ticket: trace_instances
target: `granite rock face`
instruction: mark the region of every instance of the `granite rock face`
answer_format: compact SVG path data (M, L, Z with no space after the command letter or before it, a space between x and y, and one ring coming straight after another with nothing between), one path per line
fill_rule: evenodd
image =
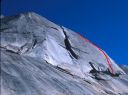
M128 75L109 57L110 62L112 67L114 71L114 74L111 73L109 66L104 55L95 47L91 44L82 39L80 35L62 26L59 26L51 22L35 13L26 13L8 17L1 17L1 25L0 29L1 37L1 43L0 47L1 55L1 95L128 95Z
M127 75L128 73L128 66L126 65L120 65L120 67L124 70Z

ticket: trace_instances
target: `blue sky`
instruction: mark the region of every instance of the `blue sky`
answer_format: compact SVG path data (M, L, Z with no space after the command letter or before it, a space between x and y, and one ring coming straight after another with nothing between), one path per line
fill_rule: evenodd
M62 25L75 31L78 32L95 44L97 45L107 52L111 58L112 58L119 64L126 64L128 65L128 19L128 0L2 0L2 6L1 13L8 16L8 15L12 15L24 12L33 11L43 16L57 24Z

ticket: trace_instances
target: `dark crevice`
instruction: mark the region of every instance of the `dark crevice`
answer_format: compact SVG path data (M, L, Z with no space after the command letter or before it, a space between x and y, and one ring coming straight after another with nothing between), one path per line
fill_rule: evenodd
M117 95L115 94L111 91L104 89L105 92L110 95ZM121 95L120 93L119 95Z
M63 27L61 27L65 36L64 42L66 47L66 48L75 59L78 59L78 55L76 54L75 53L72 49L72 47L69 40L67 35Z
M58 66L56 66L56 69L65 73L69 75L74 76L73 74L72 74L68 71Z
M33 43L32 49L36 46L37 42L36 38L35 40L34 38Z
M2 47L4 46L0 46L0 49L2 49L8 52L12 53L19 54L19 52L16 52L12 50L6 48L6 46Z
M44 25L45 27L54 29L55 30L60 31L55 27Z
M74 75L69 72L69 71L62 68L61 67L52 65L53 67L60 71L69 75L74 76ZM50 65L52 64L50 63L49 63L46 59L45 61L46 63Z
M111 73L109 69L108 69L105 71L102 72L113 77L118 77L122 74L120 72L118 73L114 73L116 74Z
M89 84L91 84L91 82L90 81L85 79L86 78L81 78L81 77L71 73L71 72L58 66L55 66L50 63L46 60L45 61L46 63L53 66L55 69L59 71L69 75L73 77L73 78L80 79Z
M92 68L93 69L89 72L92 73L97 73L95 72L99 73L98 72L94 66L92 62L89 62L89 63Z
M112 74L109 69L101 71L97 70L94 65L94 63L90 62L89 63L92 68L93 69L89 72L94 76L95 79L100 80L106 80L102 78L101 79L100 75L108 75L112 77L118 77L122 74L118 73Z
M89 81L84 79L83 80L89 84L93 84Z
M19 54L19 52L16 52L12 50L10 50L5 47L0 46L0 48L5 50L5 51L16 54Z
M81 77L71 73L71 72L58 66L55 66L56 69L71 76L74 78L83 80L85 82L89 84L91 84L91 82L83 78L81 78Z
M11 50L6 49L6 51L11 53L20 54L17 52L15 52Z
M73 50L72 51L71 45L68 39L66 37L65 40L64 40L66 48L71 54L74 58L78 59L78 57Z
M90 73L94 76L92 78L96 79L97 80L106 80L102 78L98 75L100 75L100 71L96 70L96 69L93 64L94 63L90 62L89 63L92 68L92 70L88 73Z
M87 54L90 54L87 52L82 50L71 46L71 48L72 48L80 52ZM64 48L66 47L60 44L59 45Z
M24 45L20 47L19 52L21 53L25 46L27 46L27 43L24 44ZM27 50L25 52L29 50L27 48Z
M10 29L11 28L2 28L4 29L0 29L0 32L4 32L2 31Z
M107 79L104 79L96 75L94 79L98 80L102 80L105 81Z
M54 27L49 27L58 31L60 31L58 29Z
M72 48L82 52L86 54L90 54L89 53L80 49L73 47Z

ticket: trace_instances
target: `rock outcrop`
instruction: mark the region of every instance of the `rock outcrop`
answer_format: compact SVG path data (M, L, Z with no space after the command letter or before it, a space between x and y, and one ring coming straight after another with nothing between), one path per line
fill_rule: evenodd
M1 54L1 95L128 95L128 75L109 57L108 57L112 67L114 73L112 73L108 64L106 58L102 52L97 48L91 44L87 42L78 34L62 26L59 26L38 15L34 13L25 13L14 16L6 17L1 17L1 25L0 29L1 37L1 46L0 44Z

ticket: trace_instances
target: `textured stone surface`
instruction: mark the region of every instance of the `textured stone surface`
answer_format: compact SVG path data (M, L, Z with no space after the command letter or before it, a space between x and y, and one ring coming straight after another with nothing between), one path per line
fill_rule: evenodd
M1 51L1 95L128 95L128 76L111 58L111 64L113 69L115 73L122 74L118 76L113 76L108 70L109 67L106 60L104 56L97 48L85 41L76 33L64 27L57 25L38 15L34 13L25 13L18 15L9 17L5 17L1 18L1 25L0 29L1 35L1 43L0 47ZM92 62L94 67L96 71L91 69L93 69L89 62Z

